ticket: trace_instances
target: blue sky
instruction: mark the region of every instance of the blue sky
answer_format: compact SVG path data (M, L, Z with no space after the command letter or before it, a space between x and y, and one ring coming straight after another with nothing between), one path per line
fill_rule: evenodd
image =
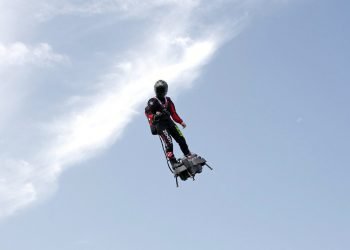
M25 249L75 249L228 249L251 250L262 249L341 250L350 248L349 153L349 53L349 3L345 1L270 1L256 0L218 1L209 5L203 1L51 1L0 1L0 74L1 78L0 157L0 248L4 250ZM181 182L178 190L165 164L158 139L150 134L143 112L144 104L152 94L153 84L159 78L163 78L171 84L169 94L174 100L178 111L188 126L184 131L191 150L206 157L215 170L203 172L195 181Z

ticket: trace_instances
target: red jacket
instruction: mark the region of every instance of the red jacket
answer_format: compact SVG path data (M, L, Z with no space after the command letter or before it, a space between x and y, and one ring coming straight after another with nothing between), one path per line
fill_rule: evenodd
M147 118L150 125L154 125L154 119L156 112L163 112L164 110L168 111L172 119L176 122L180 124L183 122L183 121L177 113L174 104L170 98L171 97L165 97L164 100L160 100L155 97L153 97L148 101L148 105L145 109L145 114Z

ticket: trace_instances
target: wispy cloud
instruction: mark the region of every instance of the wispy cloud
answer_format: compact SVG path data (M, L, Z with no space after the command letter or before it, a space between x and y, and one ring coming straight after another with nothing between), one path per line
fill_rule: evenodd
M34 169L28 162L22 161L16 161L7 159L7 160L0 160L1 167L0 188L0 215L5 216L10 214L14 211L32 202L37 199L36 192L36 187L33 186Z
M69 106L68 112L62 112L46 121L35 121L41 126L32 126L41 131L31 131L37 134L35 144L31 145L29 154L21 154L10 150L0 155L0 218L9 215L45 197L55 189L58 178L64 169L94 155L116 141L126 126L133 118L140 107L152 93L154 81L162 78L167 80L171 85L172 90L177 91L193 82L203 67L226 40L231 38L239 32L244 24L247 16L244 10L219 21L208 23L202 17L209 13L211 9L220 7L212 4L210 8L199 0L178 1L180 0L122 1L117 0L87 1L79 4L68 1L52 1L48 3L38 0L32 3L43 7L32 15L39 14L41 21L64 15L79 15L83 13L91 15L106 13L112 10L121 13L128 13L128 17L138 16L138 13L156 18L156 21L150 21L148 26L142 28L148 30L147 34L141 33L137 39L143 43L130 46L126 51L118 54L109 66L96 79L87 81L86 85L94 88L95 93L90 95L66 94L65 105ZM0 45L0 54L8 64L38 63L40 61L45 63L66 61L67 57L54 52L49 45L45 44L30 47L21 43L10 45ZM238 6L251 1L239 0L233 2ZM222 9L226 1L219 1Z
M74 162L112 143L122 132L126 125L133 117L137 112L138 107L142 104L153 91L152 84L159 78L167 79L174 87L180 84L180 78L182 83L188 83L197 75L200 68L215 52L217 45L215 41L205 40L193 42L180 50L176 51L176 45L169 43L162 49L162 53L157 55L157 51L159 47L155 43L153 48L149 48L148 55L142 54L142 62L137 58L132 58L128 61L123 63L117 63L113 68L111 72L106 74L103 81L103 86L106 86L106 82L114 82L114 84L107 84L111 87L102 90L95 96L90 97L88 101L88 105L78 110L73 109L72 114L65 116L54 124L53 128L56 139L50 150L50 158L56 159L56 165L64 166ZM174 57L176 52L177 59L169 62L168 57Z
M68 62L68 57L54 52L49 44L45 43L40 44L35 46L29 46L21 42L17 42L12 44L6 46L6 45L0 43L0 66L27 65L25 64L39 65L43 66L48 65L59 63Z
M150 15L154 9L171 7L175 6L177 9L181 4L181 8L191 8L197 5L202 1L198 0L149 0L145 1L125 0L87 0L81 3L77 3L67 0L58 0L49 2L43 1L38 5L38 11L35 16L41 20L45 20L62 15L91 15L113 13L118 13L122 17L142 17Z

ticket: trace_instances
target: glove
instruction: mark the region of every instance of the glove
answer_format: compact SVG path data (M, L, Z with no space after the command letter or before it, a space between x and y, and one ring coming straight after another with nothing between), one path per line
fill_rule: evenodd
M157 135L158 134L157 131L156 127L154 125L150 125L150 127L152 135Z
M158 122L163 114L160 112L158 110L154 116L154 121L157 122Z

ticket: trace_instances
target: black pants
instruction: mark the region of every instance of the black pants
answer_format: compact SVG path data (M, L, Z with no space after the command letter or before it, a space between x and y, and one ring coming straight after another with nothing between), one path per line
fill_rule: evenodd
M180 148L184 155L186 155L190 154L186 140L182 133L177 126L173 123L172 124L168 124L165 126L157 126L157 132L160 136L165 144L166 152L168 159L172 162L176 161L176 159L173 152L173 148L172 137L179 144Z

